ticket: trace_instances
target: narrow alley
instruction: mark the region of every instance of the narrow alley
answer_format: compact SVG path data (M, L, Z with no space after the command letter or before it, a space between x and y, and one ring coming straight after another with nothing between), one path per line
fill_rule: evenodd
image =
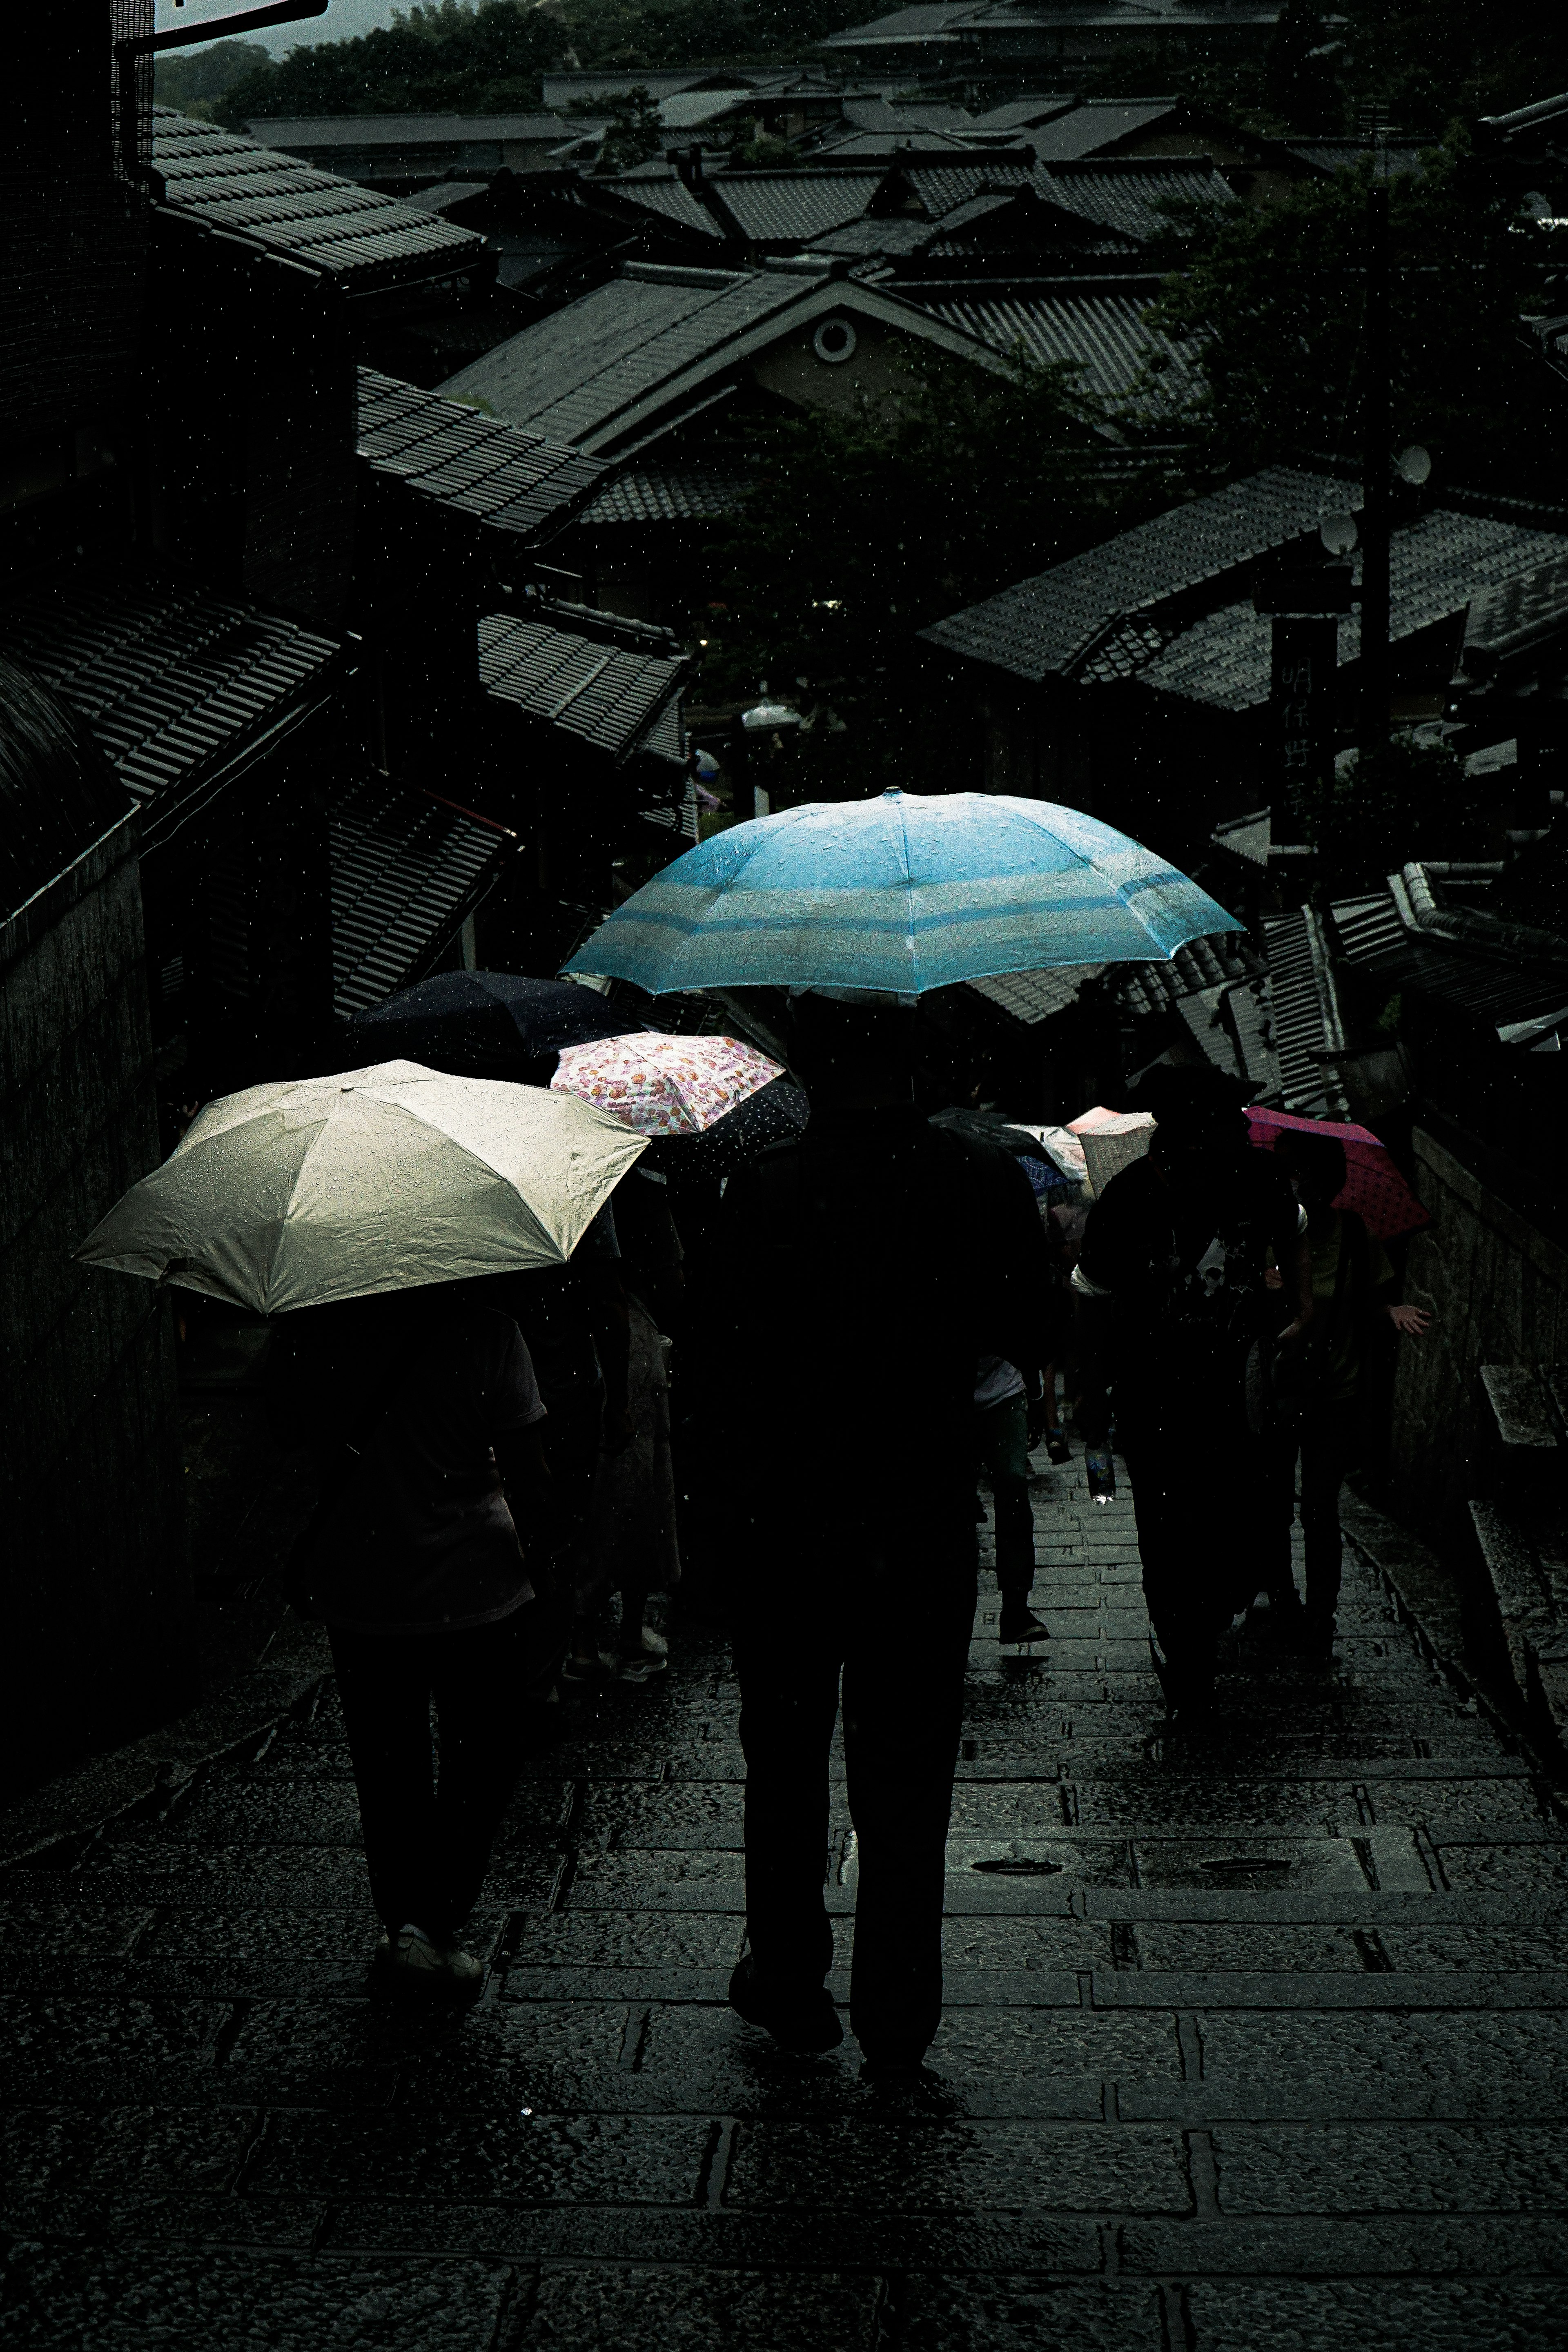
M787 2058L724 2005L743 1929L737 1698L721 1643L678 1623L667 1689L612 1691L596 1725L530 1769L504 1830L473 1941L489 1965L478 2007L424 2023L374 2000L354 1792L331 1685L247 1750L169 1784L161 1804L37 1852L5 1876L4 2342L89 2352L263 2344L313 2352L522 2352L523 2347L726 2347L726 2352L983 2352L1069 2343L1086 2352L1240 2352L1259 2343L1347 2352L1368 2342L1534 2348L1559 2341L1566 2310L1568 1836L1531 1764L1428 1658L1377 1569L1352 1549L1334 1671L1313 1675L1275 1655L1254 1618L1221 1678L1225 1737L1187 1755L1160 1753L1130 1502L1091 1510L1076 1465L1051 1471L1037 1455L1045 1646L998 1656L991 1576L984 1576L950 1849L945 2022L922 2090L863 2087L853 2042L825 2059ZM837 1911L851 1911L855 1862L847 1813L837 1801L828 1864ZM852 1921L839 1921L839 1998Z

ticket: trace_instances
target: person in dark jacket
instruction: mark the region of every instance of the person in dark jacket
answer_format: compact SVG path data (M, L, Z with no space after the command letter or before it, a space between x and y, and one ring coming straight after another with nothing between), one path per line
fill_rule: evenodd
M944 1849L976 1592L972 1392L982 1355L1028 1362L1037 1341L1027 1284L1017 1281L1013 1217L1038 1223L1027 1184L1006 1162L931 1126L913 1104L907 1014L811 994L796 1000L793 1052L813 1101L804 1136L769 1150L730 1181L693 1304L690 1339L705 1386L702 1422L710 1475L724 1481L721 1513L747 1770L745 1827L748 1948L731 1982L731 2005L792 2050L830 2049L843 2035L826 1982L834 1950L826 1906L829 1749L841 1700L858 1886L850 2017L869 2077L890 2080L917 2072L941 2020Z
M523 1695L563 1638L563 1613L548 1588L548 1541L535 1540L549 1512L549 1479L538 1433L545 1412L516 1321L479 1303L467 1285L451 1285L340 1303L279 1318L269 1369L271 1419L279 1442L312 1452L321 1477L321 1503L294 1560L291 1598L327 1625L357 1788L373 1902L384 1923L377 1964L402 1989L468 1995L479 1990L483 1969L459 1941L524 1751ZM438 1769L430 1740L432 1702L438 1725Z
M1344 1479L1361 1459L1363 1382L1370 1345L1380 1322L1405 1338L1424 1337L1431 1319L1424 1310L1394 1301L1395 1269L1357 1214L1333 1206L1347 1180L1346 1154L1339 1138L1288 1129L1279 1138L1274 1155L1289 1173L1306 1215L1313 1313L1293 1401L1268 1438L1266 1472L1274 1553L1267 1586L1272 1600L1285 1610L1299 1648L1321 1664L1331 1660L1342 1565L1340 1494ZM1298 1509L1297 1466L1306 1583L1305 1609L1300 1612L1290 1563L1290 1528Z
M1265 1454L1247 1420L1246 1367L1255 1345L1284 1322L1283 1343L1299 1337L1311 1313L1304 1217L1276 1157L1250 1147L1241 1086L1215 1071L1164 1071L1151 1103L1158 1122L1148 1154L1115 1174L1089 1213L1074 1278L1085 1382L1077 1418L1089 1450L1103 1451L1113 1418L1131 1478L1145 1595L1157 1643L1156 1665L1177 1727L1202 1723L1210 1709L1219 1634L1265 1580ZM1279 1273L1284 1297L1272 1297L1266 1278Z

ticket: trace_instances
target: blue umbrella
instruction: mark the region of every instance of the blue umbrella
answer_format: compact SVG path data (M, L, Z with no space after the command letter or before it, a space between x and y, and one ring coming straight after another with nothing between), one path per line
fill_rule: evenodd
M909 795L895 788L863 803L809 804L729 829L677 859L617 908L565 968L588 975L630 979L651 993L743 984L839 986L912 995L963 981L1052 967L1167 959L1190 940L1245 927L1165 860L1092 818L1048 803L982 793Z

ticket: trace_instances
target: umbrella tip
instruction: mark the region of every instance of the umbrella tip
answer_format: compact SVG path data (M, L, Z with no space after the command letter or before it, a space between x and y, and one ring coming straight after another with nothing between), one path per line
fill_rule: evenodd
M900 798L903 797L901 788L896 787L889 787L884 789L882 797Z

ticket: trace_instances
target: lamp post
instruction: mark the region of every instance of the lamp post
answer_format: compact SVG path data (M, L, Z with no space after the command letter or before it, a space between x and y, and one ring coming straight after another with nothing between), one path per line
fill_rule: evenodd
M1385 742L1388 728L1390 683L1390 531L1392 514L1390 342L1389 191L1386 178L1373 177L1367 193L1363 421L1363 446L1360 618L1361 750L1372 753Z

